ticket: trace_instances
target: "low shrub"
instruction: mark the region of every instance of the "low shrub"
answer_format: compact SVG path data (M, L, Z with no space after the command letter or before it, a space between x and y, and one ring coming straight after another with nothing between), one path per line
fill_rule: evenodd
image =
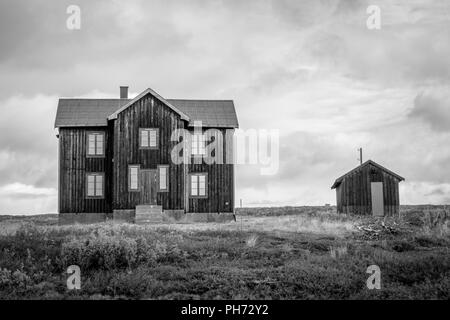
M62 244L61 252L62 262L66 267L73 264L78 265L83 271L90 270L103 269L107 270L131 268L141 264L152 265L158 262L180 262L185 256L184 252L180 249L176 243L167 244L166 242L153 239L148 239L142 236L134 237L127 236L123 232L111 229L99 228L94 230L86 237L72 237Z

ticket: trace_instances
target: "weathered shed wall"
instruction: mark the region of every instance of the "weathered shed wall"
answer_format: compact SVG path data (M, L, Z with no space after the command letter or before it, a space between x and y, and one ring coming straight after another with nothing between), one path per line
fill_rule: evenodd
M399 210L399 180L390 174L371 164L370 164L355 171L344 178L338 188L336 188L337 206L338 212L361 214L372 214L371 188L371 182L382 182L383 186L384 214L389 215L398 214Z

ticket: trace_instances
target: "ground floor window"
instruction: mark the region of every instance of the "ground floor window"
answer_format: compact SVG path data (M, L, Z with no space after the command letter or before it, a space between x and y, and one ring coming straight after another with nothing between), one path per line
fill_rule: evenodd
M190 196L192 197L205 198L207 197L207 173L192 173L188 176L190 176Z
M87 173L87 181L86 196L89 198L103 198L104 196L104 173Z
M138 165L129 165L128 170L128 185L129 191L139 191L139 176L140 166Z

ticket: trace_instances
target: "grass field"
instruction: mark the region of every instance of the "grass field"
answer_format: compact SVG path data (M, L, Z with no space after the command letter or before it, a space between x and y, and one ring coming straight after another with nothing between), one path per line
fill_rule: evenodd
M139 225L106 223L91 225L57 226L57 215L45 215L30 217L0 216L0 299L319 299L450 299L450 235L449 228L450 210L440 207L403 207L400 216L384 219L339 215L323 207L289 207L285 208L245 208L238 211L236 222L222 223ZM81 290L67 290L67 266L74 264L81 267ZM369 290L366 286L369 265L378 265L381 271L381 289Z

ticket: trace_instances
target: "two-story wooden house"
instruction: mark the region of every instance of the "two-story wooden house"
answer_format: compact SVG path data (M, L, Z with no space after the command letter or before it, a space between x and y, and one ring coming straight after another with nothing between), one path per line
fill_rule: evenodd
M59 141L59 177L58 208L61 223L102 221L108 218L132 220L140 214L144 220L149 207L151 212L170 214L178 217L187 213L209 214L234 213L234 164L228 160L233 158L233 132L239 125L232 100L193 100L165 99L151 89L147 89L133 99L128 99L128 87L120 87L120 99L59 99L55 124ZM224 160L206 164L203 158L207 156L208 146L215 141L217 146L210 154L222 156ZM173 160L175 154L186 160L181 163ZM187 132L188 136L179 137L174 132ZM185 147L177 155L176 148L181 145ZM213 134L205 134L213 129Z

